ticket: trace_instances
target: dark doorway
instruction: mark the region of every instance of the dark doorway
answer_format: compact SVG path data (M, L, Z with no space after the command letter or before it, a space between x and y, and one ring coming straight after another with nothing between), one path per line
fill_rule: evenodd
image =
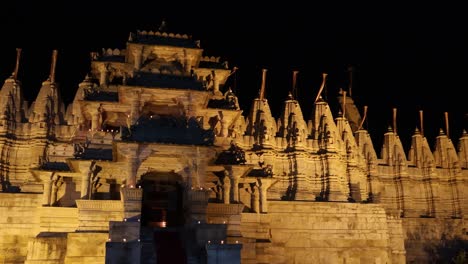
M181 185L182 179L180 175L170 172L149 172L143 175L142 175L140 184L143 190L142 213L142 225L150 227L157 227L161 228L182 226L184 224L183 203L183 189Z

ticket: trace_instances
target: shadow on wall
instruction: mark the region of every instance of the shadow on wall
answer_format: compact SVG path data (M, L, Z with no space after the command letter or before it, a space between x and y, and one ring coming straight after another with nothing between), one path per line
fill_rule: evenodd
M468 241L459 238L451 239L446 239L444 235L441 240L436 242L432 243L428 242L424 249L430 257L433 263L443 263L464 264L468 263Z

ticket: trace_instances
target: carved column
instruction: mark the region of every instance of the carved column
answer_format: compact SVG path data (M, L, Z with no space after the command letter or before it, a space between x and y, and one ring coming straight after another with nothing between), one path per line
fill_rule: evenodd
M108 77L107 79L108 73L108 69L107 71L108 66L106 65L101 65L103 66L99 68L100 72L100 77L99 82L100 86L107 86L108 82Z
M81 198L83 199L88 198L89 192L90 177L91 173L92 173L90 169L87 172L82 175L81 192Z
M57 202L57 198L58 190L62 183L63 182L59 182L60 178L59 176L55 176L53 180L51 195L50 204L51 206L55 204Z
M231 186L229 177L225 176L223 180L223 198L224 204L229 204L230 202L230 192Z
M44 181L44 187L43 198L42 205L50 205L50 200L52 184L52 180L49 178Z
M221 124L221 133L220 137L227 137L228 135L228 126L227 122L224 117L223 119L220 120Z
M224 167L230 180L231 188L231 201L235 203L239 203L239 179L243 176L247 174L252 168L251 166L241 165L225 165Z
M91 111L90 110L91 116L91 130L94 131L100 130L100 115L99 111L95 110Z
M212 73L213 89L213 93L216 94L220 94L219 87L219 80L216 75L215 71L213 69Z
M145 160L149 156L150 156L153 151L149 148L140 148L140 145L136 143L124 143L120 144L117 144L117 151L122 154L126 158L127 162L126 181L126 186L131 187L131 186L136 187L136 178L138 169L140 165L140 161Z
M132 188L134 188L136 185L136 176L138 168L139 162L138 158L134 156L130 156L129 158L128 156L127 171L126 186Z
M231 187L232 193L231 191L232 198L232 202L237 203L239 202L239 178L241 178L237 175L232 175L231 173L230 177L231 181Z
M185 72L188 74L190 74L190 70L192 69L192 60L191 55L190 57L187 53L187 50L184 49L184 64Z
M131 118L132 124L135 124L137 121L140 115L140 91L136 90L134 90L132 95L133 95L131 103Z
M257 184L255 183L256 184L252 184L251 189L252 189L251 200L251 207L254 212L259 213L260 211L260 203L259 188Z
M260 212L263 213L267 213L268 211L267 192L268 188L274 183L278 181L270 178L258 178L257 181L259 186L260 196Z
M143 48L139 49L137 49L133 51L134 61L134 69L136 70L140 70L141 68L142 60Z

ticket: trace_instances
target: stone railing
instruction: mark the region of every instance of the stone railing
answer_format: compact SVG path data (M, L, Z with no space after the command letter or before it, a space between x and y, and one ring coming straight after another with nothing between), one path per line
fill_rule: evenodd
M121 200L124 201L140 201L142 200L143 192L141 188L121 188L120 190L121 196Z
M109 211L123 211L122 201L106 200L76 200L77 206L79 210L79 211L88 210Z
M244 206L243 204L225 204L209 203L207 209L207 214L214 215L238 215L242 213Z
M206 189L202 189L200 190L190 190L188 193L188 199L190 203L207 203L209 196L210 191Z

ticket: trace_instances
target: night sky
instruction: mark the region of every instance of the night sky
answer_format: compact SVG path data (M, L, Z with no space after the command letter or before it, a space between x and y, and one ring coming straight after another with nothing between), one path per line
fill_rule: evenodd
M350 1L346 4L320 4L308 2L308 6L286 1L276 5L269 3L260 8L260 2L241 5L234 1L221 1L210 3L191 2L135 1L102 1L95 3L84 1L62 1L63 3L18 2L4 8L0 21L0 30L2 42L0 70L0 77L3 81L14 69L16 46L24 49L19 74L27 101L34 101L41 84L49 75L51 50L59 49L57 76L66 104L71 101L79 83L89 70L89 52L107 48L124 48L129 32L138 30L156 30L164 18L170 32L192 35L194 39L200 39L205 55L220 56L232 66L239 66L237 94L245 114L260 86L262 68L268 68L266 95L275 117L280 115L282 104L291 88L292 70L298 70L298 98L306 120L310 115L313 102L320 86L323 71L328 73L326 97L329 103L333 105L339 88L347 89L348 79L347 67L352 64L356 69L352 94L359 109L369 105L368 128L379 152L381 137L391 122L393 106L398 108L398 129L400 137L406 145L418 123L418 110L424 110L425 132L431 146L440 128L444 127L444 111L449 112L451 137L456 142L467 125L468 101L466 96L468 71L468 29L461 6L395 5L355 5Z

